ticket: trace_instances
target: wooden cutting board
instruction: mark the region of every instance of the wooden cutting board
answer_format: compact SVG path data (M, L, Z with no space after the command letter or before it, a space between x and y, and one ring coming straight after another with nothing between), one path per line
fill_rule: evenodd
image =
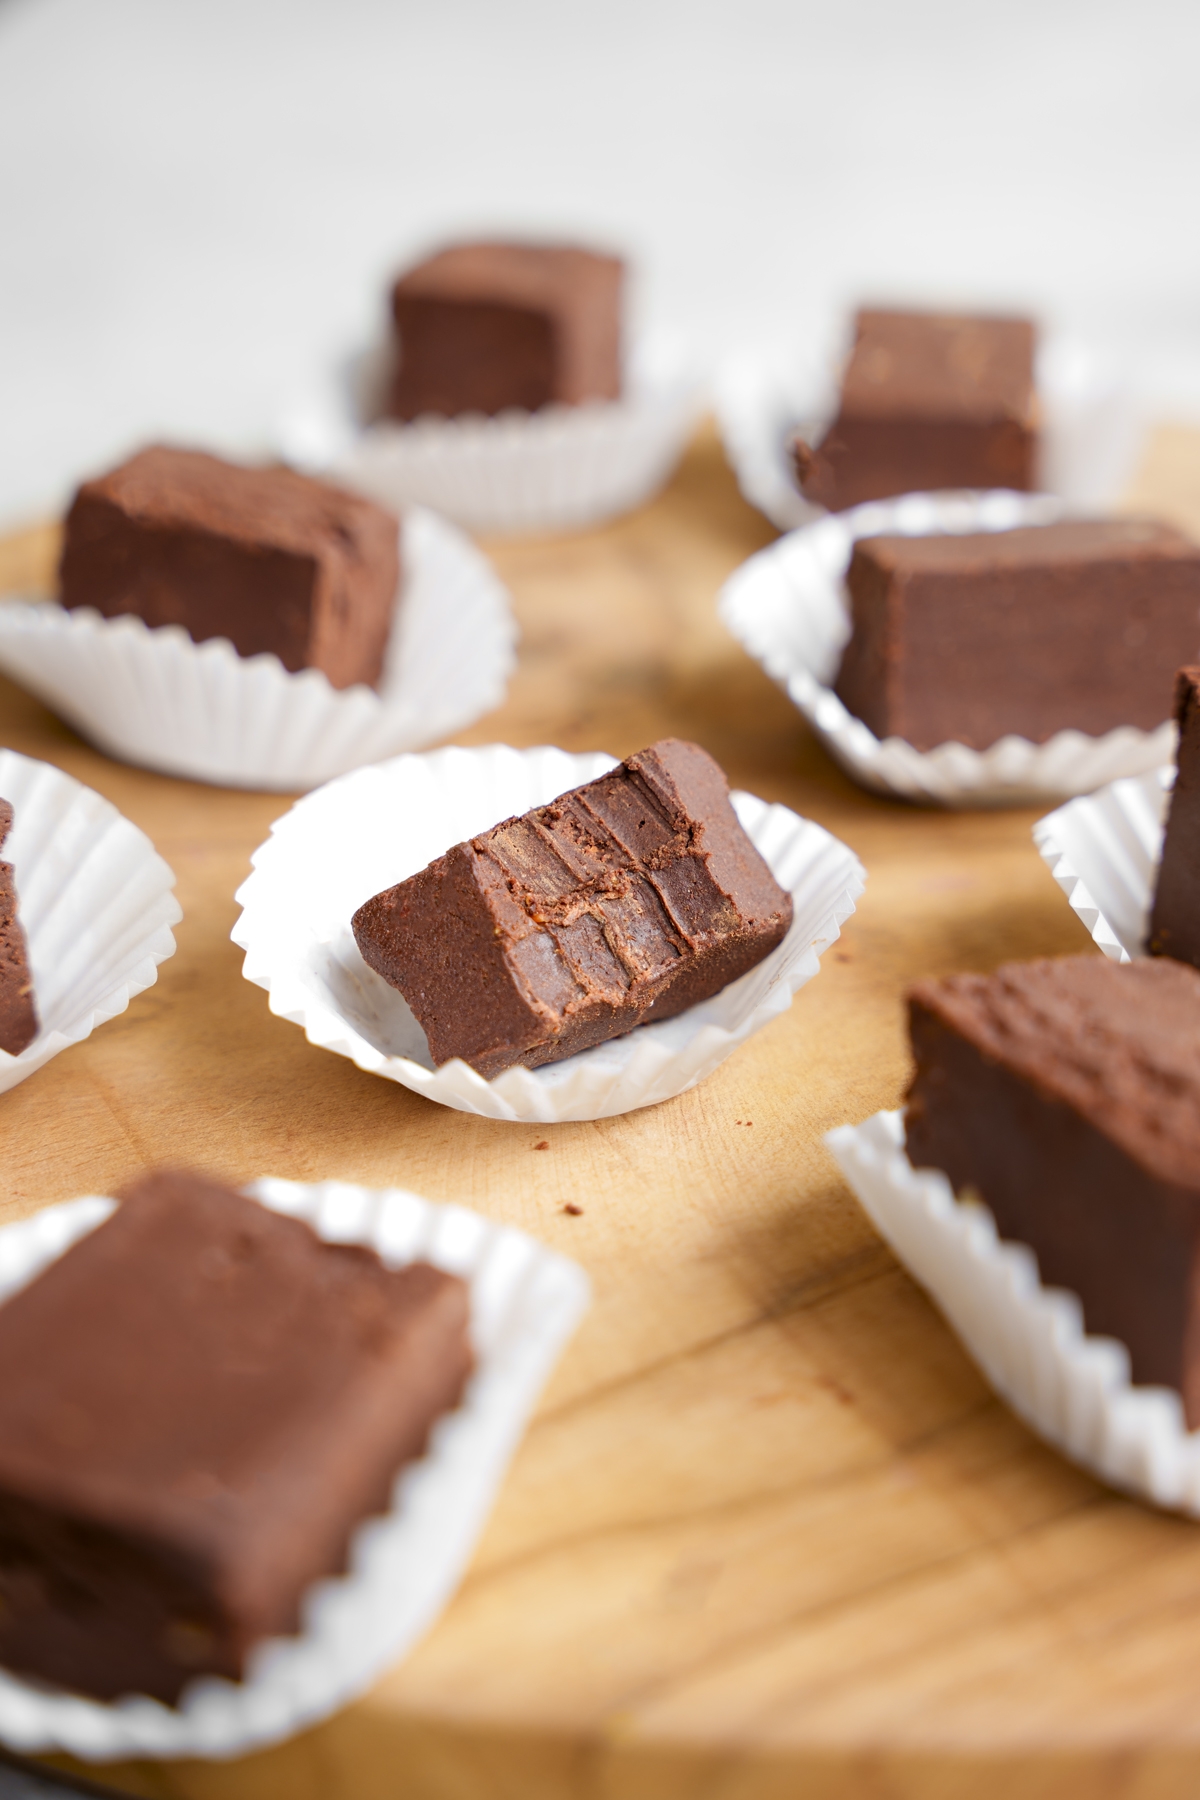
M862 1800L1020 1795L1033 1800L1167 1800L1200 1792L1200 1529L1110 1493L1043 1446L995 1399L940 1317L876 1237L822 1147L826 1129L897 1103L907 1076L900 993L913 976L1088 948L1089 941L1031 845L1032 811L946 815L869 798L837 773L790 705L718 625L713 598L725 575L774 534L740 499L710 431L657 503L601 532L489 546L521 615L521 665L506 704L465 738L628 753L665 732L698 738L741 785L816 818L852 845L870 871L866 894L815 982L696 1092L618 1119L545 1128L493 1123L444 1110L308 1044L240 975L233 894L283 801L171 781L106 761L15 687L0 681L0 741L59 765L105 794L148 832L179 875L178 953L128 1011L0 1100L0 1219L123 1181L148 1164L186 1159L239 1182L263 1173L407 1186L515 1223L582 1261L595 1281L595 1305L549 1387L456 1601L424 1643L357 1705L288 1745L229 1764L130 1765L93 1774L137 1794L221 1800ZM1200 531L1200 436L1178 428L1153 438L1136 497ZM45 528L0 544L0 588L47 586L56 536Z

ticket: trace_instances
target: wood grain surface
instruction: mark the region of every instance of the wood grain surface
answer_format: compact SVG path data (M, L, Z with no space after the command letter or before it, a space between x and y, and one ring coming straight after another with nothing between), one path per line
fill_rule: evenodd
M229 1764L128 1765L94 1774L135 1794L213 1800L943 1800L1016 1794L1034 1800L1174 1800L1200 1792L1200 1529L1110 1493L1043 1446L995 1399L939 1315L874 1234L822 1146L824 1130L898 1102L907 1074L900 992L914 976L1088 948L1088 940L1031 845L1032 811L946 815L869 798L836 771L785 699L721 629L713 600L726 573L774 534L739 498L712 432L704 432L666 494L638 514L594 534L488 546L516 599L524 640L508 703L466 738L628 753L667 731L698 738L744 786L818 819L853 846L870 872L864 899L812 985L696 1092L623 1118L546 1128L494 1123L444 1110L308 1044L240 975L233 894L283 800L166 780L106 761L17 689L0 681L0 739L97 787L150 834L179 877L178 953L127 1012L0 1100L0 1219L122 1181L149 1164L190 1159L238 1182L262 1174L402 1184L515 1223L580 1259L595 1281L595 1305L549 1387L458 1596L426 1641L356 1706L285 1746ZM1200 530L1200 437L1181 429L1154 437L1135 498ZM43 528L0 545L0 588L45 587L53 565L55 534Z

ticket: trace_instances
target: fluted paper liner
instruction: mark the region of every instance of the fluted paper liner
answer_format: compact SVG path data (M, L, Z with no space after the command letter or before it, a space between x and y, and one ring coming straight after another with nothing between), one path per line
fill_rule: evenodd
M224 638L196 644L181 626L150 628L133 614L106 619L88 607L67 611L53 602L0 602L0 667L102 749L119 760L219 785L295 792L396 751L421 747L466 725L501 702L515 659L516 629L506 591L484 556L453 526L420 508L411 510L402 527L402 575L395 616L379 690L360 685L339 691L316 669L290 673L272 653L242 658Z
M796 485L787 443L798 429L810 442L819 442L837 409L836 369L849 343L822 357L789 340L735 351L720 369L716 383L716 407L723 443L744 497L785 532L824 516L825 509L805 499ZM1051 339L1038 350L1036 380L1042 418L1039 486L1075 506L1103 506L1117 499L1131 478L1143 437L1143 424L1130 392L1090 349L1069 339Z
M94 1028L125 1010L131 998L156 982L158 965L175 952L172 927L183 915L173 892L175 876L146 836L106 800L52 765L0 749L0 795L14 807L14 824L0 851L0 859L13 864L20 922L25 934L39 1024L35 1040L16 1057L0 1050L0 1093L16 1085L65 1048L88 1037Z
M1011 734L982 751L951 741L924 752L895 736L880 741L865 723L851 714L832 688L851 625L844 580L857 539L883 533L911 536L1004 530L1054 521L1066 515L1065 505L1051 496L1030 496L999 490L985 493L913 494L828 515L782 538L744 563L722 588L718 607L727 628L785 690L841 766L865 787L913 800L955 807L1001 806L1088 792L1106 782L1155 768L1172 755L1176 726L1168 720L1151 732L1121 726L1100 737L1063 729L1041 745Z
M860 1125L839 1127L825 1139L861 1204L906 1268L931 1295L993 1387L1039 1435L1106 1482L1165 1508L1200 1517L1200 1433L1187 1430L1180 1398L1173 1390L1131 1384L1127 1349L1115 1340L1086 1334L1080 1303L1074 1294L1041 1285L1035 1254L1026 1246L999 1240L992 1214L983 1204L958 1202L944 1173L914 1169L907 1158L902 1113L882 1112Z
M425 417L408 424L385 420L361 425L349 383L333 384L296 407L280 429L281 448L290 461L392 505L423 504L473 530L490 533L550 532L596 525L649 500L672 472L698 421L703 395L679 345L660 340L636 348L621 400L548 406L533 413L513 409L496 416Z
M837 938L865 879L854 853L819 826L746 793L732 795L738 818L796 905L792 928L772 955L717 995L673 1019L654 1023L535 1071L516 1066L488 1082L459 1058L434 1069L423 1034L401 995L364 963L351 932L351 915L370 896L423 868L454 844L552 799L616 766L607 755L495 746L483 749L450 748L361 770L305 798L280 820L252 859L255 870L237 894L243 910L231 936L246 952L243 973L270 993L270 1010L303 1026L309 1040L452 1108L498 1119L545 1123L611 1116L671 1098L701 1081L746 1038L790 1005L793 995L818 972L820 954Z
M371 1246L391 1267L422 1259L468 1280L476 1366L459 1407L436 1423L425 1455L400 1471L388 1513L364 1522L353 1536L347 1574L317 1582L303 1598L301 1635L267 1641L252 1651L243 1683L203 1676L188 1684L176 1709L143 1695L106 1704L0 1673L0 1739L23 1752L62 1750L95 1762L125 1757L229 1757L277 1741L319 1721L361 1693L430 1627L454 1592L539 1392L588 1303L588 1281L579 1267L526 1235L457 1206L435 1205L401 1188L378 1191L335 1181L311 1186L265 1177L245 1191L271 1209L306 1221L327 1241ZM113 1201L93 1196L52 1207L0 1230L0 1300L18 1289L111 1212Z
M1124 963L1143 953L1162 849L1168 803L1176 772L1171 764L1139 777L1115 781L1095 794L1069 802L1037 823L1032 833L1041 855L1099 948L1111 959Z

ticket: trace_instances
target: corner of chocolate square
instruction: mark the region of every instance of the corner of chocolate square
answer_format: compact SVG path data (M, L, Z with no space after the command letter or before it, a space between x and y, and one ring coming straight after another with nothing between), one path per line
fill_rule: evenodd
M249 468L194 451L154 445L78 489L67 516L60 570L60 600L65 608L92 607L106 618L135 613L150 626L181 625L197 643L224 637L242 657L274 653L288 670L319 669L336 689L377 682L383 666L400 573L397 518L375 502L285 468Z
M13 866L0 860L0 1049L13 1056L21 1054L37 1036L38 1022L25 935L20 922ZM0 798L0 849L4 844L13 823L13 808L8 801Z
M1033 1249L1044 1285L1069 1289L1081 1299L1087 1333L1114 1337L1127 1346L1134 1383L1169 1386L1180 1393L1190 1428L1200 1423L1200 973L1177 962L1142 959L1121 966L1097 955L1004 965L992 975L966 974L917 983L907 996L915 1071L907 1099L907 1149L912 1165L943 1170L956 1193L973 1192L991 1208L1000 1236Z
M1168 956L1200 968L1200 665L1182 667L1176 674L1174 714L1178 729L1176 778L1168 806L1162 849L1152 905L1147 948L1153 956Z
M344 1570L352 1533L365 1518L386 1510L398 1469L422 1453L434 1419L457 1403L471 1365L466 1285L424 1263L390 1270L367 1248L322 1242L311 1229L198 1174L170 1170L149 1175L126 1189L115 1212L0 1307L0 1360L8 1374L0 1389L0 1665L102 1700L143 1693L173 1705L193 1677L212 1674L239 1681L254 1644L298 1629L302 1596L313 1582Z
M672 1017L716 993L763 960L788 932L793 903L736 819L722 770L698 745L668 738L638 753L604 776L451 849L421 872L367 900L353 916L354 935L366 963L403 994L424 1032L435 1065L460 1057L487 1080L517 1063L531 1068L559 1060L646 1023Z
M836 512L868 500L914 491L966 488L1031 489L1036 486L1037 412L1034 372L1035 326L1026 318L863 309L856 314L854 343L843 378L838 413L818 445L795 439L792 446L797 483L805 497Z
M450 246L399 276L391 293L398 359L387 402L387 415L406 422L427 413L449 417L469 412L491 415L512 408L533 412L547 405L617 399L621 390L621 307L625 264L618 258L570 245L476 242Z

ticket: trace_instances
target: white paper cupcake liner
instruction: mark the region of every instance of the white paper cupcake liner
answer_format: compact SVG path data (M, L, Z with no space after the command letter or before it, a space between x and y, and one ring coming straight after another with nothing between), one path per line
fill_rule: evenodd
M550 406L531 414L514 410L497 416L426 417L408 425L384 420L361 425L352 380L338 381L296 406L280 428L281 453L297 466L355 488L394 507L418 502L484 534L548 532L593 526L648 501L671 474L697 424L704 396L679 344L662 340L638 345L627 374L625 397L618 401Z
M782 530L790 530L826 515L823 508L805 499L796 486L787 442L800 429L812 441L819 441L836 410L838 354L815 355L791 340L734 352L723 365L716 382L716 407L723 443L744 497ZM1038 350L1037 387L1043 416L1039 486L1076 506L1102 506L1116 499L1132 478L1145 428L1131 396L1094 353L1076 342L1051 339Z
M20 922L25 934L39 1024L36 1039L17 1057L0 1050L0 1093L16 1085L64 1049L87 1038L94 1028L127 1009L130 999L157 981L157 965L175 952L172 927L183 915L173 892L175 876L145 835L103 798L54 766L0 749L0 795L14 808L14 824L0 851L0 859L13 864Z
M516 629L507 593L485 558L454 525L414 507L402 525L402 579L379 691L362 685L339 691L316 669L292 673L271 653L242 658L224 638L196 644L180 626L152 628L130 614L107 620L88 607L68 612L53 602L0 603L0 667L109 755L140 766L224 786L295 792L399 750L417 748L460 729L500 703L514 664Z
M1179 1395L1172 1390L1131 1384L1127 1349L1115 1340L1087 1335L1076 1295L1041 1285L1036 1258L1029 1247L999 1240L991 1211L979 1203L958 1203L944 1173L913 1169L907 1157L902 1113L882 1112L860 1125L839 1127L825 1139L859 1201L905 1267L932 1296L994 1388L1039 1435L1106 1482L1166 1508L1200 1517L1200 1433L1187 1430Z
M1034 842L1072 906L1106 956L1121 963L1143 953L1160 860L1169 798L1176 772L1171 764L1137 778L1116 781L1092 795L1074 800L1039 821L1033 829Z
M303 1598L301 1635L267 1641L252 1652L242 1684L207 1676L189 1683L176 1709L141 1695L106 1704L24 1681L0 1670L0 1739L21 1752L61 1750L95 1762L127 1757L230 1757L281 1739L321 1720L362 1692L433 1624L456 1588L538 1395L589 1300L588 1280L578 1266L527 1236L457 1206L438 1206L402 1189L375 1191L337 1181L309 1186L266 1177L244 1190L273 1210L304 1220L328 1241L368 1245L392 1267L422 1259L468 1280L476 1366L459 1407L436 1424L426 1454L399 1473L388 1513L364 1522L353 1536L347 1574L316 1583ZM16 1291L111 1212L113 1201L91 1196L47 1209L0 1231L0 1300Z
M880 741L864 722L852 715L831 688L851 626L844 581L856 540L881 533L908 535L997 531L1058 520L1069 510L1057 498L996 491L983 493L917 494L865 504L793 531L744 563L720 590L719 611L727 628L785 690L839 764L863 786L916 801L964 808L1009 805L1089 791L1110 780L1155 768L1172 755L1176 727L1168 720L1151 733L1122 726L1098 738L1073 730L1060 731L1041 745L1011 734L982 751L951 741L924 752L894 736Z
M304 1027L308 1040L449 1107L491 1118L544 1123L609 1117L670 1098L700 1082L752 1033L789 1007L794 994L818 972L819 956L837 937L866 878L854 853L819 826L746 793L732 795L738 817L780 883L794 895L795 915L789 934L769 957L719 994L673 1019L646 1026L542 1069L510 1068L489 1082L458 1058L434 1069L423 1034L401 995L364 963L351 932L351 915L371 895L420 870L454 844L552 799L616 766L607 755L496 746L405 756L341 779L300 802L272 827L272 835L253 856L254 872L236 895L243 910L231 936L245 951L244 976L269 991L271 1011Z

